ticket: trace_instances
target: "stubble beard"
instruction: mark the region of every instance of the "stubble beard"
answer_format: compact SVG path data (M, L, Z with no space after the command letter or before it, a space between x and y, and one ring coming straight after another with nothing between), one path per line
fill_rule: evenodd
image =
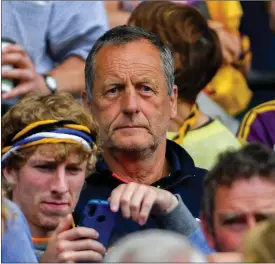
M153 139L146 145L147 144L141 145L136 144L130 145L126 145L118 144L110 137L107 138L99 137L98 144L100 148L104 151L108 151L110 153L117 154L115 153L120 153L124 155L128 155L126 156L133 159L144 159L151 156L157 149L162 142L162 140L160 139L156 139L154 136Z

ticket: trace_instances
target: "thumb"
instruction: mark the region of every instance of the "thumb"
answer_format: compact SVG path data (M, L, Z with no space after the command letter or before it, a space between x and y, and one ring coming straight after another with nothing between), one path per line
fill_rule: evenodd
M61 220L55 231L56 234L58 234L71 228L73 220L73 218L71 214L68 214L66 217Z

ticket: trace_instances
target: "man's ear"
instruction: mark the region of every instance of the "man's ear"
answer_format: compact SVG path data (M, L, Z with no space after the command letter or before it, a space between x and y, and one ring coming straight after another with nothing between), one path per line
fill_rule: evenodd
M82 91L81 93L82 103L85 108L89 111L91 110L91 104L88 98L88 96L86 92L87 91Z
M200 216L201 224L203 232L209 246L213 249L215 249L215 241L213 236L211 232L208 227L206 218L204 213L201 213Z
M17 171L14 169L5 167L2 171L4 177L8 183L8 184L12 186L16 184L17 184L18 179L17 175Z
M170 117L171 119L176 117L177 113L177 105L178 91L178 87L175 85L173 85L173 89L172 93L170 97L171 115Z

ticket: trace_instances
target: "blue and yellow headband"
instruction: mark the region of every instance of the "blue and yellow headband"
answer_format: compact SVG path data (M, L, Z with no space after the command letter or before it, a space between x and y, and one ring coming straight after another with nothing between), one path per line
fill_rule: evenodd
M69 143L78 144L89 150L93 149L94 141L94 136L88 127L81 125L79 125L72 121L68 120L44 120L42 121L38 121L30 124L23 129L9 136L2 149L2 157L1 161L2 165L2 169L6 165L5 163L12 153L20 149L36 145L51 143L51 144L58 143Z

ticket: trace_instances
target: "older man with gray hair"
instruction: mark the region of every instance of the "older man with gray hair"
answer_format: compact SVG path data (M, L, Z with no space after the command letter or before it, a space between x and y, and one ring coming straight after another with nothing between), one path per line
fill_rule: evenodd
M178 211L180 218L180 232L187 236L205 252L209 251L195 218L199 216L200 206L203 194L203 177L206 171L194 166L194 162L188 153L180 146L173 142L166 139L166 134L171 118L175 117L177 110L177 88L174 84L174 66L172 54L168 47L164 45L156 35L140 28L128 26L119 26L108 31L98 39L87 57L85 71L86 91L83 95L84 104L89 109L99 125L98 142L102 150L102 154L97 163L95 172L87 178L85 189L81 193L80 199L75 211L75 222L79 223L84 209L90 199L99 199L106 200L109 196L114 197L111 202L111 211L116 212L120 209L122 219L115 227L111 236L108 247L120 237L138 230L154 228L170 228L177 231L178 227L175 222L179 217L173 217L168 213L156 214L156 200L164 200L163 195L169 193L178 194L183 203L179 203L173 214ZM165 190L161 196L157 190Z

